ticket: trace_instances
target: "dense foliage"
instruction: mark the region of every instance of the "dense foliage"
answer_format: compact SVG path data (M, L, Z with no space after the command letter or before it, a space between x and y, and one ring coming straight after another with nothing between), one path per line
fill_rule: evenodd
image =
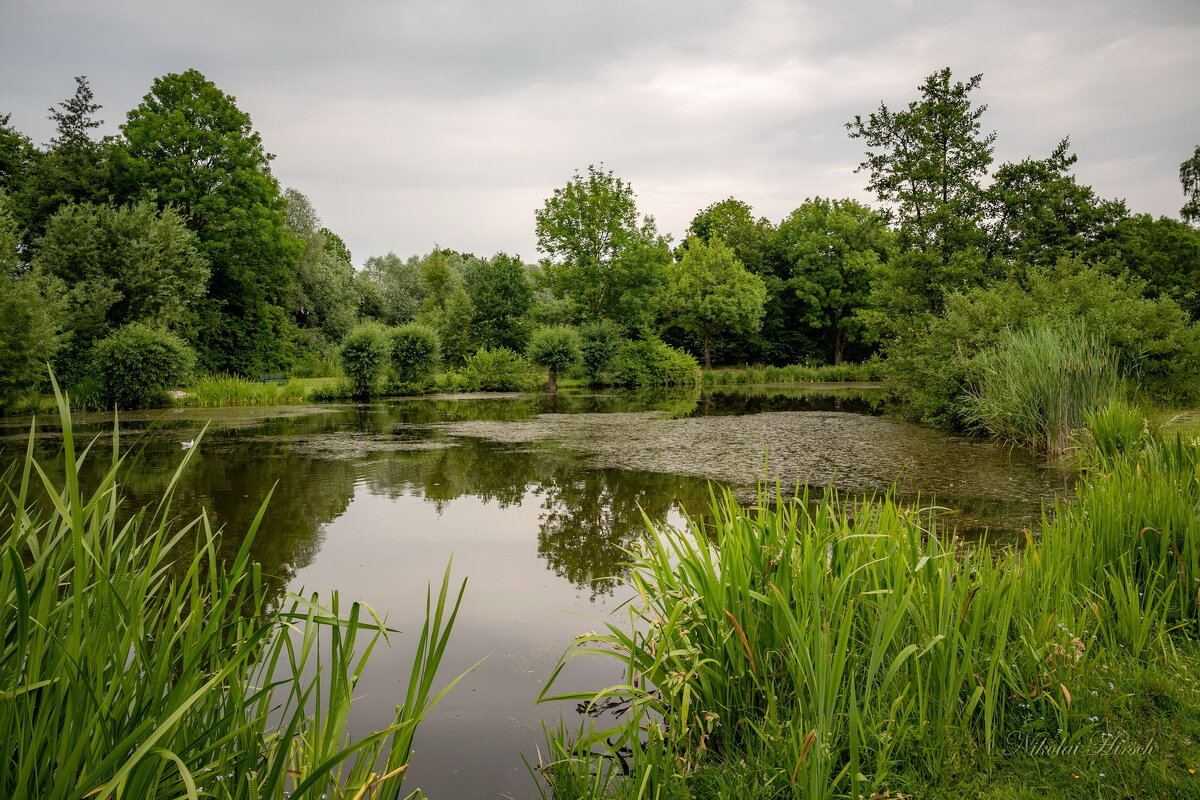
M271 172L271 158L245 109L195 69L158 78L115 136L98 138L100 107L86 78L76 78L73 95L51 109L53 139L39 148L0 114L0 241L7 277L0 299L6 310L0 330L13 356L0 370L0 402L10 409L43 388L46 360L78 398L94 394L96 376L88 371L94 343L135 321L170 331L198 352L201 370L219 377L339 377L346 353L363 343L357 325L424 326L435 334L442 368L460 376L444 385L516 385L525 379L466 379L499 353L527 353L536 329L570 327L578 333L583 376L592 384L642 385L693 381L679 350L705 364L808 367L884 357L905 408L926 421L964 428L978 354L998 346L1005 331L1082 325L1116 349L1128 388L1168 403L1192 403L1200 394L1196 322L1200 317L1200 230L1195 227L1200 168L1195 153L1180 164L1181 220L1131 213L1121 201L1103 198L1073 175L1077 159L1066 136L1043 154L996 164L997 133L988 130L979 74L962 81L945 68L928 76L907 103L886 102L845 126L866 147L860 170L878 205L837 198L805 197L778 222L757 215L748 203L730 196L699 209L675 248L640 205L632 184L602 166L589 165L552 190L532 220L541 257L537 264L506 252L484 257L436 245L421 255L368 255L357 270L349 249L300 190L281 188ZM429 364L412 368L396 362L392 382L348 374L353 394L428 390L440 379Z
M532 334L526 355L531 363L548 369L548 389L552 392L557 391L557 375L579 363L581 359L581 341L579 333L575 328L564 326L539 328Z
M396 379L402 382L416 384L431 377L441 358L441 347L437 332L428 326L417 323L410 323L399 327L392 331L390 341L390 360Z
M191 375L196 359L194 351L177 336L165 330L153 328L142 323L135 322L118 329L97 343L90 355L90 368L99 376L102 402L106 407L135 408L158 403L168 387L179 385Z
M339 353L343 370L350 382L353 398L366 399L376 394L385 371L389 354L387 329L375 323L365 323L353 329L343 342Z

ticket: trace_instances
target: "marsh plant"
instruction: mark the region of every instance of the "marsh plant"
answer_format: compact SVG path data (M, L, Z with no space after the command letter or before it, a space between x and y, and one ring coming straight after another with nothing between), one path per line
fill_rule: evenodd
M439 590L427 596L427 614L404 693L387 728L352 740L348 732L352 696L370 654L395 634L370 607L333 595L275 598L250 554L262 510L240 543L221 539L206 515L180 524L172 490L197 448L186 452L159 503L133 512L123 506L119 492L128 463L115 425L107 453L96 441L79 451L64 397L59 396L64 456L54 472L35 459L33 430L26 453L3 473L3 542L0 559L3 642L0 663L0 796L17 800L137 798L400 798L416 727L454 682L438 690L436 675L464 590L451 591L449 568ZM108 458L108 466L94 487L80 484L86 460Z
M1083 429L1088 414L1099 410L1120 395L1121 383L1116 352L1080 323L1057 328L1045 327L1006 331L999 346L982 352L975 360L975 382L963 402L963 415L969 423L999 438L1049 454L1061 455L1070 447L1076 434Z
M1096 458L1097 468L1081 483L1075 503L1058 503L1038 536L1031 533L1022 552L964 545L937 530L936 518L885 496L866 502L763 495L748 509L725 493L714 498L710 524L695 520L682 528L655 524L631 556L629 619L580 636L553 674L543 699L575 699L585 711L619 710L613 724L551 731L541 772L552 797L703 798L824 798L875 796L1027 797L1031 773L1064 789L1058 796L1181 796L1196 787L1189 741L1200 731L1195 664L1200 565L1200 448L1182 440L1137 439ZM1087 763L1091 782L1080 785L1082 762L1040 760L1021 742L1086 747L1120 736L1156 743L1154 752ZM598 656L619 661L626 680L607 688L562 691L563 669L573 658Z

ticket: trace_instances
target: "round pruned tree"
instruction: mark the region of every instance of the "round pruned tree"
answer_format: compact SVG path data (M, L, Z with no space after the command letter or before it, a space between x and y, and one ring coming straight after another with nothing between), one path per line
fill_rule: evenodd
M568 326L551 326L538 329L531 336L527 352L528 359L533 363L548 368L548 391L557 392L557 374L579 363L581 356L581 342L578 330Z

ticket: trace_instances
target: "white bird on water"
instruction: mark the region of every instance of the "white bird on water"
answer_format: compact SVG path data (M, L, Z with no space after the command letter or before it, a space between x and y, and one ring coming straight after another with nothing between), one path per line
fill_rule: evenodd
M181 449L185 450L189 449L195 445L195 441L194 439L190 441L181 441Z

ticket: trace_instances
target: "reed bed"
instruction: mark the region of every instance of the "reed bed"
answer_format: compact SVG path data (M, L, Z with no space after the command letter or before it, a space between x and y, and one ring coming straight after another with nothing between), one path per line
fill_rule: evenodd
M309 399L310 389L300 380L291 380L285 384L256 382L232 376L218 376L200 378L189 389L186 396L178 402L182 405L201 407L247 406L261 406L295 404L304 403Z
M174 486L196 448L184 455L170 487L156 505L132 513L121 505L119 488L126 462L115 425L110 451L102 453L92 444L78 451L65 399L59 394L64 453L60 474L51 474L35 459L32 430L26 454L2 474L4 539L0 554L3 644L0 665L0 796L13 800L68 800L120 798L400 798L416 727L455 681L438 690L436 674L457 614L464 586L452 593L448 569L439 590L430 595L406 691L388 728L353 740L348 732L352 695L371 653L395 634L371 608L333 594L326 598L275 595L249 556L262 511L236 549L226 549L206 516L178 524L172 498ZM78 477L85 460L107 457L109 467L97 486L85 490Z
M797 382L843 382L874 381L882 379L879 363L869 362L861 364L824 365L820 366L798 365L759 367L729 368L706 370L702 372L702 386L748 385Z
M932 517L885 496L866 503L761 496L757 504L743 509L728 493L714 497L711 525L694 519L682 529L652 524L647 540L631 552L629 619L583 635L563 657L543 696L622 712L613 725L550 732L543 770L546 796L649 798L1034 797L1183 796L1198 789L1193 737L1200 732L1196 650L1200 556L1200 448L1178 439L1138 441L1133 449L1098 457L1073 504L1061 504L1020 552L971 547L941 535ZM562 691L564 665L583 655L619 660L627 680L601 690ZM1085 759L1039 757L1036 746L1078 748L1132 734L1155 742L1155 755Z
M967 422L997 437L1040 452L1061 456L1071 448L1078 432L1084 428L1087 414L1095 412L1121 394L1121 383L1116 352L1081 326L1070 326L1063 330L1043 327L1008 332L1002 345L978 355L974 362L976 377L974 385L964 399L962 413Z

